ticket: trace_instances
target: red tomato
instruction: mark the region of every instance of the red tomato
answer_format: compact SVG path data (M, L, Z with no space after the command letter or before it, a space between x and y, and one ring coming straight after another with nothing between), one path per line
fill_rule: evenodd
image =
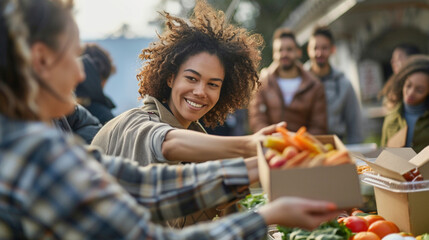
M343 222L344 222L345 226L349 228L354 233L366 231L368 230L368 224L366 220L360 217L356 216L350 216L346 218L345 218Z

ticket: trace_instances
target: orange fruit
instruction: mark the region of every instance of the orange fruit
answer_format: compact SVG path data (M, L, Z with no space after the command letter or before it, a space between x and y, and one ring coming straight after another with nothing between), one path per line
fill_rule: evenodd
M385 236L392 233L399 233L399 229L396 225L396 224L390 221L382 220L378 220L371 224L368 229L368 232L372 232L378 235L381 239Z
M381 238L376 234L372 232L360 232L355 235L354 234L353 240L380 240Z
M375 222L381 220L385 220L382 216L378 215L366 215L368 216L364 216L365 220L367 220L368 224L370 225Z

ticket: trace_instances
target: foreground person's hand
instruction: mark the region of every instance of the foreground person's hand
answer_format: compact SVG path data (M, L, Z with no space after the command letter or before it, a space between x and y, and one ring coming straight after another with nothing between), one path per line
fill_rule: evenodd
M322 223L333 219L341 213L337 208L335 204L329 202L313 200L295 197L282 197L260 208L258 211L265 220L267 225L276 224L288 227L297 227L311 230L317 227Z

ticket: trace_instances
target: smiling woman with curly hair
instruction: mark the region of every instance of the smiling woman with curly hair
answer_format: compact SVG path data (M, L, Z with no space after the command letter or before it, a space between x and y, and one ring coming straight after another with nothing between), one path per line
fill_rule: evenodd
M108 122L95 137L92 144L100 147L108 154L131 158L143 165L157 162L175 164L182 162L199 162L224 158L243 157L251 157L256 155L256 145L263 134L270 134L275 130L275 126L270 126L252 135L235 137L221 137L207 134L199 121L200 120L207 126L213 127L224 122L228 114L247 105L252 93L258 86L258 68L263 40L259 34L251 34L246 30L227 23L223 12L214 10L204 1L197 1L193 15L187 20L172 16L168 13L163 13L166 23L166 30L158 36L159 40L150 44L148 48L142 50L140 57L144 63L137 77L139 81L139 92L144 103L142 107L129 110ZM200 214L200 217L191 219L185 223L211 219L217 212L209 214Z
M195 14L188 23L184 20L165 13L167 30L159 37L159 41L152 43L150 47L144 50L140 56L141 60L146 60L138 76L141 96L149 95L161 101L168 101L172 90L168 85L168 80L177 75L180 67L185 62L191 57L203 52L207 53L218 58L225 72L218 102L201 118L206 126L214 127L218 124L223 124L227 114L247 105L251 92L258 84L258 65L261 58L259 48L263 43L261 36L256 34L251 35L244 29L225 23L224 13L215 11L201 2L194 9Z
M261 35L249 33L246 29L227 23L223 12L215 10L204 1L197 1L193 15L188 19L175 17L166 12L162 14L165 19L166 27L165 31L158 35L159 40L152 43L140 55L143 64L137 77L140 86L139 90L144 106L127 111L106 124L95 137L92 144L101 147L107 153L137 159L141 165L157 162L176 164L182 161L191 162L243 156L247 157L256 156L256 145L261 135L267 134L276 127L271 126L252 135L233 137L224 137L205 134L206 133L199 121L210 127L223 124L228 114L247 105L253 91L259 86L258 77L258 67L260 60L260 50L264 43Z

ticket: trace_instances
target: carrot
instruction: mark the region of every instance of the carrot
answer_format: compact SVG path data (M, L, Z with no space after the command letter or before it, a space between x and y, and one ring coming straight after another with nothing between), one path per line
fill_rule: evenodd
M293 137L286 128L281 126L277 126L276 129L276 131L280 133L282 136L287 146L293 146L299 150L304 150L299 145L294 139Z
M289 160L283 165L282 169L285 169L294 167L298 166L307 159L310 153L309 152L304 150L305 151L303 151L299 153L295 156Z
M302 149L305 149L311 152L318 154L323 152L319 146L304 136L300 135L296 134L298 135L295 135L294 139L299 145Z

